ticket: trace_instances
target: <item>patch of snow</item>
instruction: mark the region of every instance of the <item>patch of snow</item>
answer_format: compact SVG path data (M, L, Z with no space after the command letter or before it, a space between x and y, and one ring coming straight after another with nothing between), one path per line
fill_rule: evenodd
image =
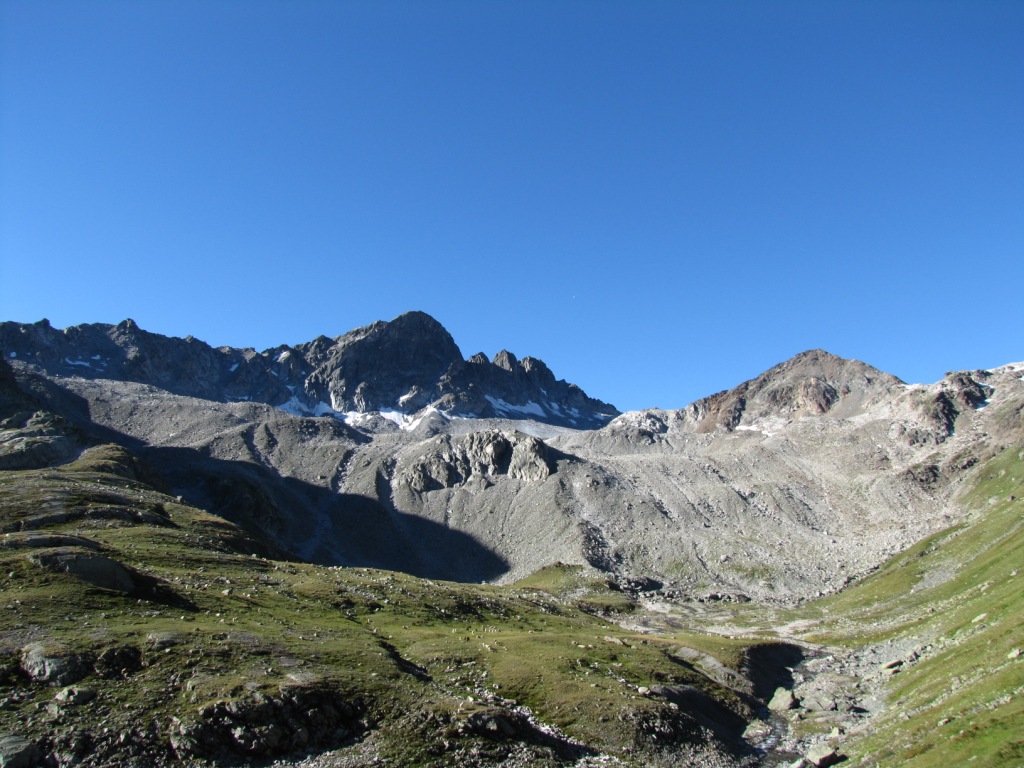
M400 406L404 406L407 402L413 398L416 394L414 390L410 390L410 391L398 398L397 403Z
M65 364L75 366L81 366L85 367L92 368L92 366L89 362L85 361L72 361L69 357L64 359Z
M539 416L544 417L547 415L541 406L532 401L528 401L523 405L517 405L511 404L501 399L495 398L491 396L485 396L485 399L498 411L504 414L513 413L519 413Z
M298 398L293 395L289 400L282 404L275 406L277 409L282 410L296 416L307 416L311 415L310 409L298 400Z
M235 372L239 367L239 363L235 363L229 368L229 372Z
M400 411L392 410L382 410L378 412L382 418L386 419L394 423L401 428L405 422L406 415Z
M95 361L101 360L101 356L97 354L97 355L92 356L91 360L97 360Z
M987 399L983 401L977 406L976 405L976 410L980 410L986 407L991 403L991 399Z
M312 412L314 416L320 416L329 415L344 421L341 415L333 408L327 404L321 401L315 405Z
M339 418L347 425L352 427L356 427L360 426L368 421L373 417L373 413L367 413L355 411L349 411L336 416Z
M431 406L423 410L418 416L391 409L384 409L379 411L367 412L349 411L337 416L350 426L358 426L367 422L376 415L393 423L403 431L414 431L426 417L432 414L437 414L448 420L454 419L447 414Z
M280 353L275 360L276 362L281 363L289 359L291 355L291 351L285 351Z
M17 353L12 351L12 352L9 353L9 357L12 359L16 358L17 357Z

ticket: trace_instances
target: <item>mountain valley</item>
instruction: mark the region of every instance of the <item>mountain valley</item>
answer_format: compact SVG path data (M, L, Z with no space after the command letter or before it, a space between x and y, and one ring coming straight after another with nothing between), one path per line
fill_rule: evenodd
M131 321L58 330L47 324L0 323L0 512L5 606L0 629L0 754L8 765L384 765L768 766L783 765L1024 765L1020 696L1024 686L1019 568L1024 567L1024 364L949 373L940 383L909 385L868 365L817 350L805 352L736 387L677 410L620 413L526 356L464 357L447 331L426 314L414 312L330 339L257 353L148 334Z

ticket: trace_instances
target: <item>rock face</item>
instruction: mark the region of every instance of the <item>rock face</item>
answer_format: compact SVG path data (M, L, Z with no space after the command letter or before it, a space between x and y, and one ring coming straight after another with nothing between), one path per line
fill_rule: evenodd
M266 403L301 415L389 412L411 415L430 407L451 415L485 418L531 419L580 428L600 426L619 413L613 406L588 397L580 388L557 379L542 361L527 357L521 360L504 350L491 361L478 354L466 361L449 333L435 319L421 312L408 312L389 322L379 321L332 339L323 336L302 345L278 347L259 353L251 349L214 348L194 338L178 339L149 333L129 319L117 325L89 324L58 330L44 320L34 324L0 323L0 348L7 359L36 366L53 375L143 383L174 394L222 402L244 401Z
M534 483L544 481L552 472L552 465L548 457L548 449L542 441L522 433L489 430L470 434L454 441L447 435L434 438L426 443L421 457L405 470L397 481L420 493L447 488L456 488L475 480L490 484L500 476Z

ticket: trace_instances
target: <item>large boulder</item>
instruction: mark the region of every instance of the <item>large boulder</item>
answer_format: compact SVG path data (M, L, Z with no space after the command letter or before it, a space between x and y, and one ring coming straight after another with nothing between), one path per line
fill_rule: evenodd
M77 682L89 674L90 666L81 655L63 648L42 643L33 643L23 648L20 660L21 668L29 678L35 682L57 686L67 686Z
M131 574L122 564L108 557L93 553L87 553L59 549L50 551L35 553L30 556L31 560L39 566L51 571L67 573L84 582L102 588L124 593L129 593L135 590L136 584Z

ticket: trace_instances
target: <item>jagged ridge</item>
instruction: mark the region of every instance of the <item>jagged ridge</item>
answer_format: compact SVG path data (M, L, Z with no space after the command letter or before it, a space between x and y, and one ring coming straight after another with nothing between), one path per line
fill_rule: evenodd
M296 346L281 346L259 353L252 349L215 348L191 336L182 339L146 332L130 319L116 325L88 324L57 330L44 320L34 324L0 323L0 348L8 358L37 366L52 375L137 382L154 386L174 394L224 402L250 401L270 404L300 415L390 412L411 416L429 407L451 416L485 418L528 419L581 429L600 426L619 413L613 406L590 397L577 386L557 379L543 362L529 356L520 360L504 349L490 361L480 353L465 360L454 340L439 322L423 312L408 312L389 322L379 321L332 339L324 336Z

